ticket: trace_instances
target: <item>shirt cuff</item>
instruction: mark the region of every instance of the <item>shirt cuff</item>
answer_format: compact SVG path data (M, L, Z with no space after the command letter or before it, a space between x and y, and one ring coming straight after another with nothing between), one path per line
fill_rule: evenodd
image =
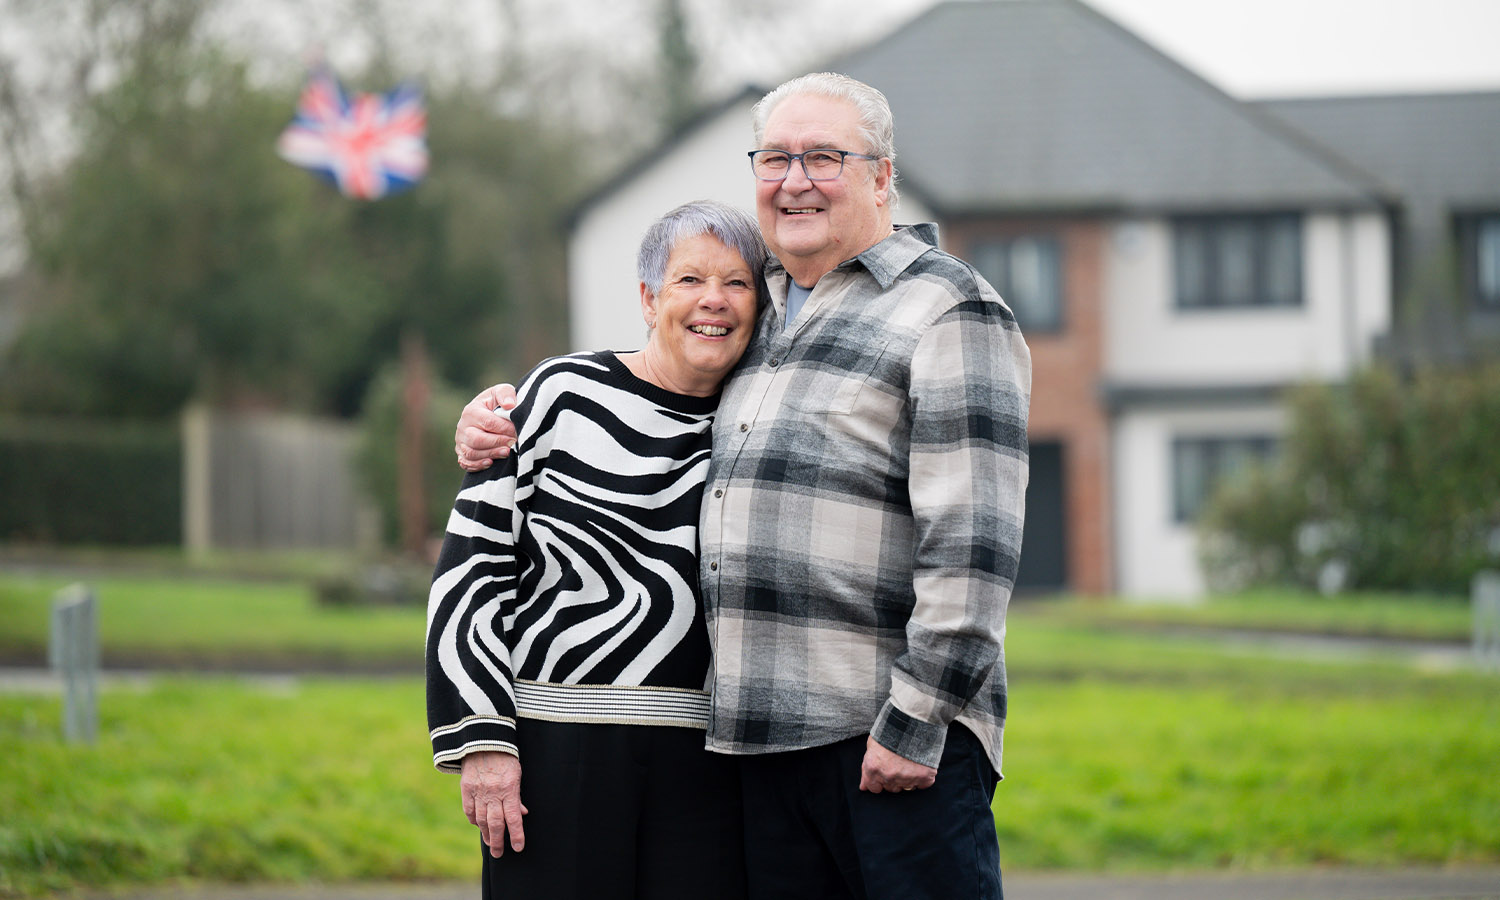
M908 760L937 769L945 745L947 726L928 723L908 715L895 706L891 700L887 699L871 730L871 736L885 748Z

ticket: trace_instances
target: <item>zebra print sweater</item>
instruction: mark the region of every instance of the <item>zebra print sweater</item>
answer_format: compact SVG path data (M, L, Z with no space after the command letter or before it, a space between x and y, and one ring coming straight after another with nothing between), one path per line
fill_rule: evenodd
M583 723L624 723L704 728L707 720L709 648L698 594L697 535L701 495L711 448L711 424L718 397L697 398L670 393L635 377L613 353L596 351L543 361L522 383L512 415L518 443L510 457L464 479L450 516L429 597L426 656L428 718L436 768L458 772L465 754L490 749L521 755L516 738L516 717Z

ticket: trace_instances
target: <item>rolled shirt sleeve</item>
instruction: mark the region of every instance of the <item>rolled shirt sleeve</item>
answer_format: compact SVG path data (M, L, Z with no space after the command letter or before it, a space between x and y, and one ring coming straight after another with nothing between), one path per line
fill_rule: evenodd
M871 731L878 742L905 758L934 767L941 754L949 724L981 690L1004 690L1003 647L1006 613L1019 562L1028 471L1026 430L1030 389L1029 355L1008 309L984 290L946 310L923 334L912 357L909 400L911 415L909 487L915 534L913 569L914 608L906 625L906 647L892 661L891 692Z

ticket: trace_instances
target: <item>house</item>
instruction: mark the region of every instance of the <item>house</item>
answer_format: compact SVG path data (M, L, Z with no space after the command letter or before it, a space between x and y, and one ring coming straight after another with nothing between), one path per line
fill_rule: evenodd
M1386 96L1365 96L1262 101L1259 106L1378 176L1400 200L1394 212L1392 256L1395 310L1392 333L1383 341L1382 352L1399 360L1468 359L1477 354L1493 355L1500 342L1500 91Z
M1214 483L1243 460L1270 453L1284 426L1279 392L1307 380L1339 380L1370 360L1392 331L1393 301L1406 219L1403 177L1387 176L1383 159L1343 151L1302 120L1322 120L1318 109L1236 100L1079 0L942 3L868 47L828 65L882 89L894 109L902 196L896 222L937 221L944 247L979 268L1014 308L1033 353L1032 466L1019 590L1190 596L1203 590L1191 522ZM752 209L750 106L765 90L753 87L700 116L591 196L574 214L569 267L574 346L636 346L642 331L634 290L634 250L648 221L674 204L706 196ZM1494 275L1493 225L1484 210L1466 210L1480 260L1481 295Z

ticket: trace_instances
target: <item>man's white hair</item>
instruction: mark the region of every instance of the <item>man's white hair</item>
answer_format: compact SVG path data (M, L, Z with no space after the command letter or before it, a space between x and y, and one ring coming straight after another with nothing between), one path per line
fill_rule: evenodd
M862 82L841 74L824 72L803 75L787 81L768 93L753 107L752 114L755 146L761 147L767 122L773 110L782 101L792 96L811 95L847 102L857 110L860 134L865 143L863 148L831 148L850 150L892 160L892 175L889 193L889 205L894 208L899 197L896 185L894 130L894 121L887 99L880 91Z

